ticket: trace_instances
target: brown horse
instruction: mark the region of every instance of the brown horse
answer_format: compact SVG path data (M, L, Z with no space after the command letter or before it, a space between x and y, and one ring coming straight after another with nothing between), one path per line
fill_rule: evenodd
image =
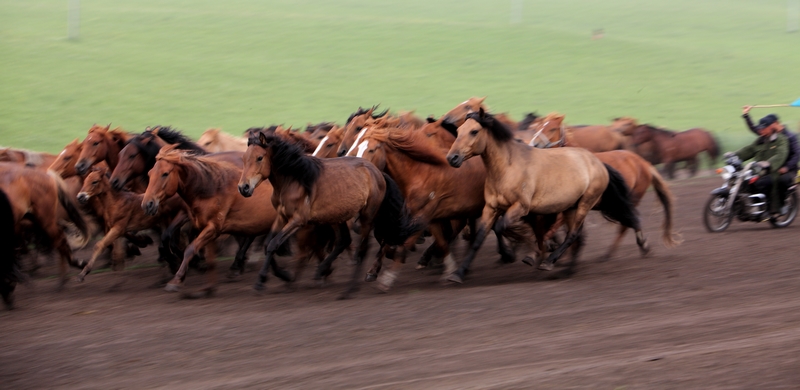
M236 185L241 175L241 169L231 163L218 161L213 156L198 156L186 151L178 150L176 145L169 145L162 148L157 156L155 165L149 172L149 183L141 204L146 214L153 216L158 214L161 203L177 194L185 201L190 211L192 223L200 232L185 250L181 265L174 277L166 286L167 291L177 291L183 282L189 262L201 249L206 248L206 261L210 269L208 273L209 284L203 289L207 295L215 290L217 281L215 268L216 244L215 239L222 234L235 234L245 236L255 236L269 232L276 217L276 212L269 200L273 195L272 185L263 186L249 198L243 198L238 194ZM291 281L290 277L275 265L275 274L286 281Z
M300 147L276 135L261 132L249 138L249 145L244 157L244 167L238 187L241 194L248 199L265 179L276 189L271 201L279 214L272 228L271 239L266 249L267 257L255 285L255 289L262 289L275 250L292 235L306 225L325 225L338 226L339 238L333 251L318 267L317 276L329 269L332 262L350 242L347 222L357 217L360 224L360 242L354 255L355 264L353 278L349 287L340 298L345 298L358 289L358 280L363 259L368 249L370 232L374 231L375 237L381 245L399 245L418 229L411 221L401 194L393 180L381 172L372 164L360 158L347 157L331 159L321 159L305 155Z
M82 143L81 152L76 163L75 168L77 174L82 176L86 174L91 166L105 160L109 168L113 170L116 166L119 160L118 156L120 151L124 147L131 135L119 128L110 131L110 125L104 127L95 124L91 127Z
M32 150L9 148L0 148L0 162L14 162L26 165L26 166L35 168L46 169L53 163L57 156L48 153L31 151Z
M165 228L174 220L175 214L179 211L185 211L186 205L180 197L174 196L166 200L159 209L159 213L155 216L145 215L141 207L143 194L122 190L113 190L107 176L108 170L104 167L96 167L91 169L85 179L84 184L77 198L81 204L88 205L104 220L104 236L95 246L91 258L77 277L77 281L83 281L86 275L91 272L95 262L105 248L109 247L117 239L131 233L156 227Z
M0 188L7 196L12 206L15 229L15 237L4 237L4 240L19 241L25 233L26 226L45 237L48 244L58 251L61 260L59 264L60 280L57 289L61 289L67 281L67 265L79 267L77 263L73 261L71 247L78 248L85 246L89 238L86 222L80 214L67 192L63 180L54 173L46 173L39 170L22 167L16 164L0 163ZM67 236L61 226L65 223L77 228L77 236L73 235ZM68 221L61 221L58 215L65 215Z
M719 153L718 145L712 134L707 130L699 128L694 128L681 132L676 132L658 128L644 123L635 129L632 136L632 142L635 148L651 142L655 149L653 153L658 160L650 163L661 163L665 165L666 176L670 179L674 179L675 164L682 161L686 161L690 169L690 175L695 176L698 167L697 156L703 152L707 152L712 164L716 161Z
M246 143L247 141L245 137L237 137L221 131L220 129L212 128L205 131L200 137L196 143L210 153L215 153L231 151L244 152L246 149Z
M350 115L344 127L344 132L338 146L337 156L341 157L346 155L354 145L358 143L358 134L363 134L362 130L367 126L369 121L385 117L388 113L388 109L379 113L375 113L378 107L377 105L367 109L359 107L357 111Z
M320 158L333 158L338 156L338 149L344 136L345 128L335 126L330 130L329 130L323 138L319 142L312 154L312 156Z
M563 243L540 264L540 268L551 270L554 262L574 243L581 245L579 238L584 219L590 210L598 205L603 216L627 226L639 229L640 222L631 203L629 191L622 177L613 169L600 162L593 154L582 148L537 149L513 140L513 131L480 109L477 113L469 114L466 122L458 128L458 136L446 158L451 166L459 167L472 156L480 155L486 167L485 205L476 230L476 239L461 266L447 280L461 283L466 271L485 238L487 231L502 213L502 219L498 223L499 230L540 215L556 215L562 212L568 235ZM577 256L577 248L573 258L573 266ZM536 229L535 223L528 222Z
M370 128L365 134L361 142L350 155L367 159L395 180L404 196L410 213L421 226L428 228L435 240L430 249L444 259L445 269L444 278L455 270L456 265L450 253L449 244L470 219L478 218L484 205L483 189L486 176L484 165L478 160L469 160L459 169L451 168L443 156L456 137L442 130L440 121L432 121L417 131L394 128ZM395 256L392 269L385 271L378 280L380 289L386 291L391 287L405 258L405 250ZM379 257L367 275L367 281L375 280L382 266ZM500 247L504 262L513 262L513 257L505 247ZM406 251L411 248L419 234L409 238L404 245Z
M442 122L446 125L457 127L461 126L464 122L468 114L477 112L481 109L488 113L489 108L483 103L487 97L472 97L458 105L443 115ZM506 113L500 113L495 115L495 119L499 121L512 130L516 130L520 128L520 124L512 119Z
M82 144L78 138L76 138L63 149L56 157L49 167L49 169L55 172L65 179L78 175L75 167L82 150Z

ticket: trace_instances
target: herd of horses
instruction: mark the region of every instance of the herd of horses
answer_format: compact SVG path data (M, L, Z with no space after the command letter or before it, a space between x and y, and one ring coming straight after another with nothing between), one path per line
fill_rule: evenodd
M619 233L604 257L611 257L630 227L643 256L650 250L635 208L652 185L664 211L662 240L669 247L681 242L672 225L673 196L655 165L662 164L668 177L673 176L676 163L686 162L693 174L701 151L715 159L719 151L711 133L700 128L674 132L620 117L608 125L568 126L557 112L544 116L529 114L518 123L505 114L491 114L481 98L470 98L440 117L423 119L410 112L395 114L373 108L358 108L341 127L331 121L309 126L302 131L276 126L248 129L242 137L211 128L195 142L170 127L155 126L138 134L95 124L82 140L73 140L58 155L7 148L0 150L0 229L7 233L0 249L0 291L7 306L12 307L14 286L24 279L19 267L20 254L32 248L59 252L59 290L66 284L69 265L81 269L76 280L83 281L109 246L112 265L120 269L128 252L158 241L159 261L167 265L170 277L163 281L168 291L180 290L190 266L204 264L208 283L192 296L209 296L217 286L216 258L220 236L232 236L239 246L228 276L236 279L245 269L246 255L253 242L264 242L265 259L253 288L262 290L270 272L287 283L297 280L306 264L316 257L314 279L322 281L333 271L333 263L344 251L352 251L354 268L351 280L341 297L346 298L358 290L362 278L385 291L391 289L408 254L428 236L434 238L417 263L418 269L430 266L433 258L443 262L443 280L462 284L478 250L490 232L496 235L500 263L514 262L522 249L525 263L549 272L568 249L572 254L566 273L571 272L582 247L584 219L592 209L619 225ZM84 246L95 236L100 237L88 261L73 259L73 251ZM450 249L459 236L469 241L468 252L458 264ZM380 248L370 269L363 275L362 265L373 238ZM294 256L295 271L286 271L275 258L290 253ZM351 250L352 232L357 232L357 242ZM382 271L384 258L391 260L391 266Z

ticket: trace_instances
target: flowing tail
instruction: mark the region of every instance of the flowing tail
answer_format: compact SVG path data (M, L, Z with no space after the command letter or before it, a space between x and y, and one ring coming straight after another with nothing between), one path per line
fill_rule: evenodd
M599 210L604 217L609 220L620 223L622 225L636 230L640 230L640 219L631 198L631 194L628 187L620 173L610 166L604 163L609 175L609 182L607 187L602 196L599 206Z
M385 173L382 173L386 183L386 190L385 195L375 219L374 226L374 234L379 243L383 245L400 245L404 243L407 238L422 228L422 225L413 220L405 203L404 197L395 181Z
M59 202L66 211L69 221L65 221L70 232L67 236L67 240L70 246L74 250L81 249L87 245L90 239L90 235L86 221L80 213L66 190L66 185L61 177L53 171L48 170L48 174L56 182ZM77 228L77 232L73 231Z
M711 167L713 168L719 155L719 144L716 138L709 131L708 134L710 142L709 148L707 150L707 151L711 160Z
M679 245L682 241L680 234L672 231L672 225L673 203L674 198L666 183L655 167L650 164L649 168L651 176L651 183L655 191L657 196L662 204L664 211L664 219L662 227L664 244L668 247L673 247Z
M7 308L13 308L13 292L17 283L21 281L18 262L15 245L16 244L15 223L12 206L5 192L0 189L0 238L0 274L0 293Z

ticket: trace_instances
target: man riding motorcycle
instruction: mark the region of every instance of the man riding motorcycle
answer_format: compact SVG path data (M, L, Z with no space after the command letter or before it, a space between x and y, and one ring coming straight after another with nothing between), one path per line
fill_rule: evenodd
M750 182L756 190L768 196L769 200L769 212L775 219L789 212L783 204L786 194L786 190L794 183L797 170L797 161L795 157L794 166L786 166L791 148L789 139L783 131L784 127L778 121L776 115L772 114L761 119L758 126L752 126L759 136L752 144L746 146L735 152L727 152L726 156L734 154L743 161L753 158L761 169L759 176ZM749 107L745 107L744 115L749 127L753 125L748 114Z

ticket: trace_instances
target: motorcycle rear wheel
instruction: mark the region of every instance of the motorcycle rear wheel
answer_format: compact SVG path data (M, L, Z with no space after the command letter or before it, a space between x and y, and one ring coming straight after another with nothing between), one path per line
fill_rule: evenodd
M730 210L725 214L725 207L728 201L728 197L719 195L712 195L706 203L703 214L703 221L706 228L709 232L715 233L725 231L730 226L733 216Z
M778 228L783 228L789 226L793 222L796 217L798 213L798 198L796 192L792 192L785 200L785 206L788 206L788 213L777 218L770 218L770 223L773 227Z

